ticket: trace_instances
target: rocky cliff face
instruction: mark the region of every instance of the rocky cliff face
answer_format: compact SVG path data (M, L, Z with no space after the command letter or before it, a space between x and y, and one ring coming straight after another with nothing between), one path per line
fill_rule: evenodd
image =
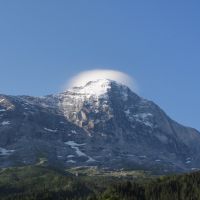
M199 152L200 144L200 134L196 130L182 126L169 118L157 105L138 96L125 86L110 80L98 80L87 83L84 87L77 87L63 93L56 95L51 95L40 98L25 96L12 96L0 95L0 166L7 166L20 165L37 163L40 158L46 158L51 165L74 166L86 166L90 165L103 167L118 168L152 169L164 171L181 171L199 168L200 164L200 156Z

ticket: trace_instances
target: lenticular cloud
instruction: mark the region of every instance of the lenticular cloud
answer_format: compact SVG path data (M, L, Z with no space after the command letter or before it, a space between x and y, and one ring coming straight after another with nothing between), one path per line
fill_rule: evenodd
M107 70L98 69L94 70L84 71L75 76L68 82L67 87L68 88L83 86L90 81L93 81L101 79L106 79L113 80L120 83L125 85L129 87L134 91L137 91L137 87L135 82L131 77L124 73L119 71L113 70Z

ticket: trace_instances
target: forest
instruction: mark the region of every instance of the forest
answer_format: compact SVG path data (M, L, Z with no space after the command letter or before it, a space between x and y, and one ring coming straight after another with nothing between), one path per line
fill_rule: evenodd
M37 166L28 166L24 167L1 169L0 174L0 199L3 200L78 200L188 200L200 200L200 172L195 172L179 175L155 176L143 175L135 178L131 178L131 175L121 177L115 174L115 176L107 174L105 175L97 175L93 174L89 175L82 174L78 175L67 171L63 171L49 167Z

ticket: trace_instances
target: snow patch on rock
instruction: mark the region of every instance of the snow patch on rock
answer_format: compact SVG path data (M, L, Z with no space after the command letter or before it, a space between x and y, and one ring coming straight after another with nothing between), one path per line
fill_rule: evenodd
M52 132L54 133L58 131L56 130L51 129L47 128L44 128L45 131Z
M77 162L73 160L69 160L66 162L71 163L75 163Z
M80 146L84 146L85 144L86 143L82 144L77 144L77 143L73 141L69 141L64 143L68 145L73 149L74 149L76 153L79 157L83 156L88 158L87 162L94 162L95 160L89 156L87 155L79 149Z
M4 148L1 148L0 146L0 156L8 156L15 152L15 150L8 150Z
M6 100L4 99L0 99L0 103L1 103Z
M72 135L73 134L77 134L78 133L74 130L71 130Z
M72 158L76 156L73 155L68 155L67 158Z
M0 124L3 126L10 125L11 124L10 121L4 121Z
M78 144L73 141L69 141L64 143L68 145L73 149L75 149L76 154L79 156L86 156L87 158L87 155L80 150L79 147L84 145L86 144Z
M151 119L153 115L150 113L141 113L133 114L130 109L128 109L124 111L125 114L130 121L136 121L145 125L145 126L149 126L149 127L153 128L153 125L150 119Z

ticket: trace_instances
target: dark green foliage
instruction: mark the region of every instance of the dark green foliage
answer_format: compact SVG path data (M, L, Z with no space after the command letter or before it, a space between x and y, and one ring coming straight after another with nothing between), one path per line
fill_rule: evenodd
M200 175L199 171L194 173L176 176L163 177L153 180L150 181L146 183L131 183L129 182L125 183L121 183L110 188L105 192L102 198L102 200L112 200L110 199L119 200L199 200L200 198Z
M11 200L17 199L22 200L39 200L39 199L43 200L47 200L47 199L51 200L58 199L62 200L71 199L86 199L89 195L94 193L87 187L87 185L80 182L77 178L70 174L63 172L57 171L57 170L39 166L27 166L29 167L13 168L5 169L0 172L0 199Z
M141 180L137 181L124 179L120 179L102 176L79 176L77 177L69 173L41 166L29 166L25 167L4 169L0 171L0 199L3 200L200 200L200 173L196 172L189 174L168 176L164 177L154 178L142 181Z
M114 186L111 186L108 190L104 192L103 197L102 195L101 199L111 199L116 200L121 199L134 200L141 199L141 200L145 199L145 192L143 187L138 184L129 182L124 183L118 184Z

